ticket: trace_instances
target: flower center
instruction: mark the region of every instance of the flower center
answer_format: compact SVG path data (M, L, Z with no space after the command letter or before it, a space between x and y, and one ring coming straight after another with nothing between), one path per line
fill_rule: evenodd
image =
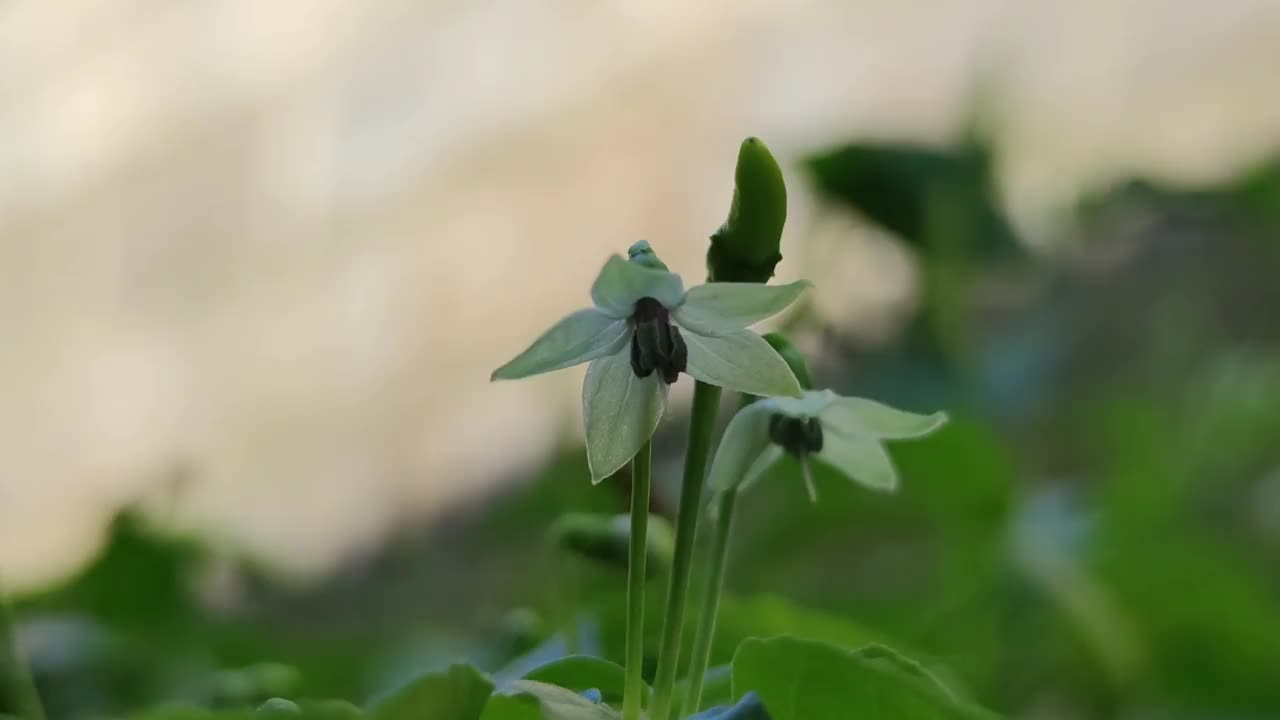
M656 370L667 385L676 382L680 373L685 371L687 363L687 348L677 327L671 324L669 312L662 304L653 298L645 297L636 302L633 318L635 326L631 344L631 366L637 377L645 378Z
M823 447L823 429L817 417L793 417L775 413L769 418L769 437L772 442L780 446L795 458L802 459L809 454L820 452Z

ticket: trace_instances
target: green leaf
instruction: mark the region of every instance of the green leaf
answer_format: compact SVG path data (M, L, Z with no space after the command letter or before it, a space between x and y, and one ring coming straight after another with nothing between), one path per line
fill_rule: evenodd
M269 699L260 705L255 711L255 715L262 718L299 718L303 717L303 711L297 704L284 698L276 697Z
M364 712L359 708L345 701L339 700L321 700L319 701L303 701L299 703L304 717L308 720L358 720L365 717Z
M676 274L647 266L641 262L629 262L616 254L608 260L595 281L591 290L591 296L596 307L615 318L626 318L632 315L637 301L646 297L653 298L669 309L679 306L685 294L681 278Z
M538 699L530 695L508 695L496 694L491 696L484 709L481 720L543 720L541 705Z
M874 222L919 248L935 251L937 225L931 221L930 214L937 212L936 204L944 202L953 207L961 226L946 229L972 239L967 251L975 257L992 258L1021 254L1021 246L1012 228L1001 212L991 172L991 152L984 146L971 144L954 149L894 144L853 144L810 159L808 165L820 192L849 205Z
M591 689L599 690L605 702L618 702L622 699L625 681L625 669L618 664L599 658L581 655L574 655L550 662L528 673L524 679L551 684L563 687L578 693Z
M593 361L589 367L583 388L583 408L588 461L593 483L599 483L624 466L652 436L664 412L667 388L655 372L642 379L636 376L625 353L620 353Z
M684 302L672 315L679 325L704 335L716 336L738 331L781 312L794 303L813 284L805 279L784 285L773 286L754 283L740 283L718 282L696 286L687 292Z
M491 379L518 379L572 366L621 351L630 337L631 328L625 319L616 319L594 308L577 311L559 321L519 355L492 373Z
M758 335L748 330L744 330L716 337L705 336L690 332L684 334L688 355L686 372L698 380L730 390L764 397L779 396L801 397L802 393L799 383L786 363L771 346Z
M133 720L256 720L261 717L252 710L239 709L218 711L196 706L181 704L167 704L154 707L137 714L130 716Z
M837 399L820 414L823 424L847 435L863 434L886 439L906 439L922 437L942 427L949 420L945 412L938 412L928 415L910 413L865 398L850 397Z
M617 720L621 715L608 706L600 703L595 703L569 689L546 683L528 680L519 680L511 684L510 693L533 696L538 701L544 720Z
M733 692L736 699L751 691L758 692L773 720L847 720L853 716L862 720L992 720L998 716L958 698L919 665L882 646L875 645L856 650L848 650L824 643L787 637L749 639L740 645L733 661Z
M445 672L428 674L413 681L376 702L371 708L369 716L377 720L478 720L494 687L491 680L472 666L463 664L454 664Z
M557 518L549 532L553 544L586 559L623 572L627 569L629 558L630 514L567 513ZM650 515L646 538L647 551L646 574L652 576L662 574L670 567L674 550L674 533L669 521L660 515Z

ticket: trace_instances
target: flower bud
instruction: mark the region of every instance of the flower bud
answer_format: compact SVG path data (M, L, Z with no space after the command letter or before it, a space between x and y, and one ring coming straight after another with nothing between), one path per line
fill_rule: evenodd
M735 175L735 188L727 220L711 238L711 245L706 256L709 282L767 282L773 275L776 264L781 261L780 242L786 215L786 192L781 170L765 144L757 138L749 137L741 144Z

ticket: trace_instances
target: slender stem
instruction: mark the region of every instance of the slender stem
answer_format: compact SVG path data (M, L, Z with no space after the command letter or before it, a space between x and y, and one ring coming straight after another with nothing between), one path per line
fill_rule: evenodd
M687 691L682 713L691 714L699 712L705 674L709 664L720 599L728 559L737 489L730 489L720 494L716 522L716 530L699 619L697 624L688 679Z
M626 655L626 671L623 704L623 720L639 720L641 716L642 696L645 691L642 677L643 661L643 645L644 603L647 548L647 532L651 478L651 442L647 441L632 460L632 489L627 598Z
M654 699L648 720L668 720L679 656L692 559L701 507L701 498L721 392L720 387L698 382L695 388L680 503L677 515L675 546L671 570L665 616L655 680Z
M0 638L3 642L3 653L9 657L0 657L0 670L7 668L12 670L13 689L18 703L17 709L26 720L45 720L46 715L32 674L19 643L16 620L3 586L0 586Z

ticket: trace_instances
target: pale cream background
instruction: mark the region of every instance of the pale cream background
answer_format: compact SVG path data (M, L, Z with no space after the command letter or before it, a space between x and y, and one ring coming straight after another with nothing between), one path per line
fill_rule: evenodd
M1188 181L1217 177L1255 159L1280 139L1280 4L1270 0L708 2L252 0L27 0L0 6L0 570L8 583L29 585L70 573L93 552L114 509L136 498L162 505L180 468L189 478L168 520L308 578L377 543L395 523L422 522L462 498L519 477L577 429L579 372L489 386L487 373L555 319L586 302L586 287L606 255L645 237L690 281L700 277L704 239L726 212L737 142L749 133L763 137L785 164L833 142L856 138L950 139L970 117L975 93L993 101L986 119L999 129L1006 200L1034 243L1049 250L1062 211L1080 192L1132 172ZM846 218L819 215L791 165L793 191L784 278L808 275L820 283L819 307L870 327L911 301L913 274L905 254Z

